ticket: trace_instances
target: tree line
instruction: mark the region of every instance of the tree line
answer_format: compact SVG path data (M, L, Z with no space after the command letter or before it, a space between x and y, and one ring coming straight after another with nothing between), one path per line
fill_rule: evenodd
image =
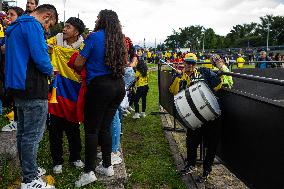
M193 50L199 50L203 49L203 44L205 49L211 49L234 48L251 47L266 46L267 36L269 27L269 46L273 46L284 45L284 16L279 16L267 15L260 18L260 23L251 22L250 24L236 25L232 28L230 32L225 36L218 35L212 28L206 28L203 26L198 25L181 28L177 30L173 30L173 34L169 35L164 42L164 44L159 44L157 47L158 50L163 50L166 48L170 49L181 48L190 48Z

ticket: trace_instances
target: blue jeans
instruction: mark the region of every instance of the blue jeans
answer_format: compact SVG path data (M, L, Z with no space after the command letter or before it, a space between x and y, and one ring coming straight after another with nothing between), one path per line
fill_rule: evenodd
M48 108L47 100L37 99L26 100L20 99L15 98L15 104L17 108L18 115L17 136L17 145L20 163L22 169L23 183L29 183L37 177L37 171L38 167L36 162L39 143L42 139L45 128L46 121Z
M112 143L112 152L117 152L119 150L120 146L120 140L121 128L121 124L119 116L119 110L117 110L111 124Z

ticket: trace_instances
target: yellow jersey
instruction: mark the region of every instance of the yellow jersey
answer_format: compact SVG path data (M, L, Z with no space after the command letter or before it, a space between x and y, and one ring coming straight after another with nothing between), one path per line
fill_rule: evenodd
M242 57L238 57L236 61L238 64L238 68L243 68L243 66L245 62L244 58Z
M148 85L148 79L149 77L148 72L146 77L143 77L141 73L138 71L136 71L135 75L136 81L135 85L137 86L135 87L139 87L143 86Z

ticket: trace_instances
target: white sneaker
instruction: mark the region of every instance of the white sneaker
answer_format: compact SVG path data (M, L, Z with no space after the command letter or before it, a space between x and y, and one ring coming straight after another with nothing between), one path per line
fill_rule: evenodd
M62 173L62 165L57 165L53 167L53 172L54 174L58 174Z
M97 178L94 173L95 172L91 171L88 173L82 173L79 178L80 179L76 181L75 184L76 187L81 187L91 183L97 180Z
M74 166L78 169L80 169L84 167L84 163L80 160L79 160L72 162Z
M38 172L38 177L40 177L44 175L45 173L46 175L46 170L44 168L38 167L37 174Z
M21 183L21 189L55 189L55 186L50 185L45 182L40 178L38 178L29 183Z
M97 154L97 158L102 159L102 152L98 152Z
M126 108L130 111L135 112L135 111L132 107L128 106L130 107Z
M12 121L1 129L3 130L1 131L8 132L9 132L17 130L17 122L13 121Z
M127 109L124 109L124 113L128 114L128 115L132 113Z
M107 168L103 167L103 164L99 164L96 168L95 170L97 173L105 175L110 177L111 176L115 175L114 174L113 166L112 165Z
M139 119L140 118L140 114L139 113L135 113L133 117L131 118L135 119Z
M119 155L118 153L112 153L111 156L111 163L112 165L116 165L122 163L122 159Z
M145 112L141 112L140 115L140 116L144 118L145 116L146 118L146 116Z

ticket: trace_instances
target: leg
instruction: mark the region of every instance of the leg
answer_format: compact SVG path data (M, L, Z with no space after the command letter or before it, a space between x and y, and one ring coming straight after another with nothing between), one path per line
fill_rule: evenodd
M187 150L187 162L188 166L195 166L196 164L197 154L197 150L199 143L200 145L201 139L201 129L199 128L195 130L189 130L188 129L186 138Z
M221 124L220 118L217 118L217 119L209 123L209 125L206 125L204 128L204 133L205 147L207 148L204 162L203 167L204 172L206 171L211 173L212 167L216 153L216 152L220 137L220 122Z
M21 119L19 120L22 128L21 138L18 142L19 147L20 151L19 156L20 156L23 176L23 183L29 183L37 177L37 165L36 161L38 148L39 143L42 138L44 132L47 113L47 100L38 100L40 99L32 100L24 100L16 99L16 105L19 109Z
M139 101L142 96L142 88L141 87L137 87L136 93L134 99L135 113L139 113Z
M81 143L80 132L80 127L79 123L75 123L65 120L65 121L67 125L65 132L66 130L66 135L68 140L70 156L69 158L69 162L73 162L79 160L81 160L81 155L80 155L82 147Z
M51 155L53 162L53 166L58 165L62 165L64 161L62 155L63 157L63 137L64 125L62 125L62 123L59 117L52 115L50 115L50 124L48 127L49 133L50 149Z
M145 112L146 110L146 99L149 87L147 86L149 85L143 87L142 102L142 112Z

